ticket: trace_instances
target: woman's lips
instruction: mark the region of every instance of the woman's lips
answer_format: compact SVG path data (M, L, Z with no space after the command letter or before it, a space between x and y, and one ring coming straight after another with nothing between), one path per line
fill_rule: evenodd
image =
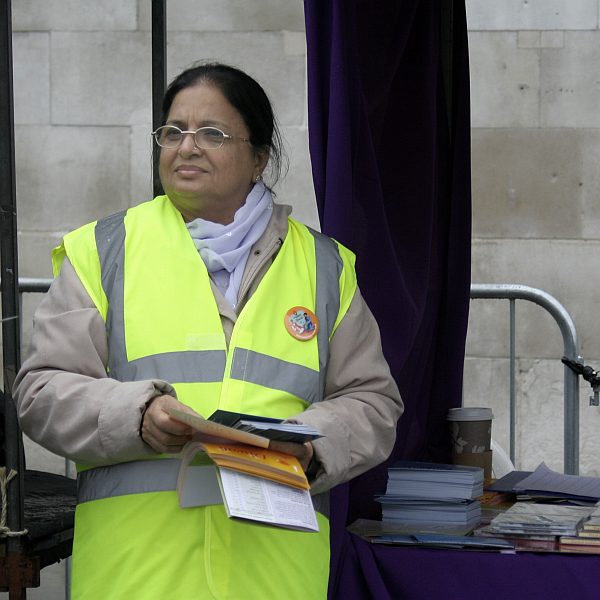
M184 175L193 175L199 173L203 173L207 171L197 166L193 165L181 165L174 170L179 174Z

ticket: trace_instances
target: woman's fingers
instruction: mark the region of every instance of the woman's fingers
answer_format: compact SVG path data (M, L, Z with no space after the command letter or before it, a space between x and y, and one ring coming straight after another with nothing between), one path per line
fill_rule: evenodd
M190 412L194 411L171 396L163 395L155 398L148 407L144 415L141 428L141 436L144 441L159 453L178 453L193 435L193 430L187 425L171 418L168 412L169 407Z

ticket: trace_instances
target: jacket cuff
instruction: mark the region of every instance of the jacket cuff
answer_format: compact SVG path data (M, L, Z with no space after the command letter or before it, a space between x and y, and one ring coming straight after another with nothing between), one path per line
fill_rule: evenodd
M106 399L99 413L98 422L99 439L108 463L123 462L140 459L156 453L139 436L143 415L148 405L156 396L166 394L175 395L175 391L169 384L159 381L140 381L138 382L125 382L114 388Z
M323 437L311 441L314 451L315 471L312 480L307 472L311 483L311 494L317 494L327 491L346 479L351 466L350 431L345 423L339 421L331 414L317 414L323 411L312 410L310 409L288 420L313 426L322 433Z

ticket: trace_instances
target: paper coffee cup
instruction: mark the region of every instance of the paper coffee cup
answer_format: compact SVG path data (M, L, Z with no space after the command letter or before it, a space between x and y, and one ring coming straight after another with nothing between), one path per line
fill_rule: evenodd
M488 408L474 407L462 407L462 408L449 409L447 419L449 423L452 445L454 454L477 454L486 452L491 449L491 428L493 416L492 410Z
M479 407L463 407L449 410L447 418L451 435L452 449L452 460L454 464L474 466L482 468L486 479L490 478L492 474L491 429L493 415L491 409Z

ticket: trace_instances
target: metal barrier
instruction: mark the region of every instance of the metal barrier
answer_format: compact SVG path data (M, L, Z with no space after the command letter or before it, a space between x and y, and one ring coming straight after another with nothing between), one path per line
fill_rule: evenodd
M527 300L541 306L554 318L560 329L563 338L564 356L580 362L577 333L572 318L563 306L551 295L539 289L523 285L503 284L471 284L470 299L508 299L510 304L510 454L511 461L515 460L516 386L515 367L516 360L515 343L515 300ZM568 474L578 474L579 470L579 376L566 366L564 366L564 472Z
M28 293L42 293L47 292L53 280L54 279L49 278L29 278L19 277L19 294Z
M23 314L22 305L23 293L43 293L47 292L53 280L50 278L26 278L20 277L18 281L19 303L20 303L19 314ZM22 332L22 323L20 329ZM9 318L15 318L14 316Z

